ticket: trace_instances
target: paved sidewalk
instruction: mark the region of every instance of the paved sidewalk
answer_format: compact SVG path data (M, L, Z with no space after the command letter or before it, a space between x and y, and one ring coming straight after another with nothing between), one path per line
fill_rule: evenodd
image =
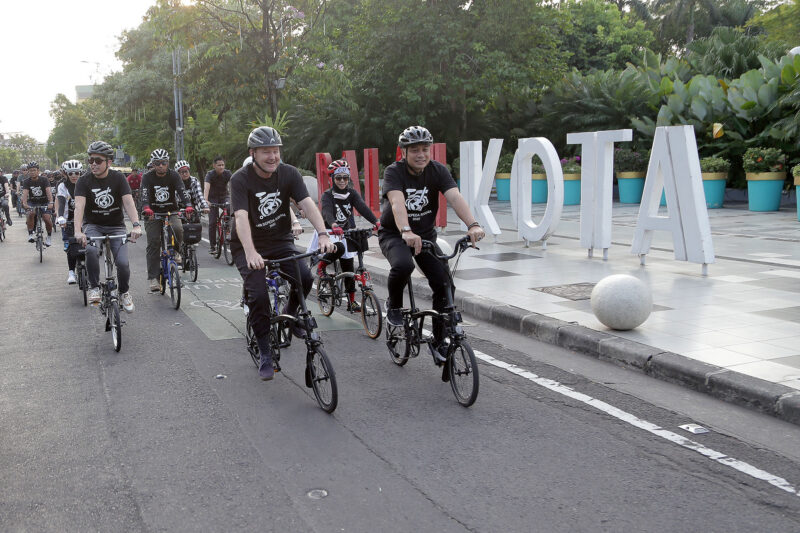
M612 243L606 262L597 249L591 259L579 243L579 206L566 206L559 226L544 251L538 243L528 248L516 236L508 202L492 202L491 207L503 232L495 241L490 235L480 245L480 251L467 250L462 257L456 278L458 304L466 314L578 351L640 369L658 378L678 382L737 403L747 405L800 424L800 227L794 207L771 213L750 212L744 203L709 211L716 262L708 267L708 277L703 277L701 265L674 260L671 235L657 231L645 267L629 252L639 207L614 203ZM632 274L646 283L652 291L654 309L648 320L634 331L613 331L598 322L591 311L589 295L594 284L610 274ZM377 282L384 281L388 266L373 237L366 260ZM451 210L447 230L441 237L452 243L463 235ZM541 216L545 206L534 205L534 220ZM416 285L424 293L428 286L423 282ZM305 245L310 237L307 232L300 241Z

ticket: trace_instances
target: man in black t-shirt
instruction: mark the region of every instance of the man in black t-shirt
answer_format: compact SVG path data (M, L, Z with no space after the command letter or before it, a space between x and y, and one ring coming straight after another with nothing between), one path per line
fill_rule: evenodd
M231 250L236 265L243 279L250 319L261 355L259 374L262 380L271 380L274 372L269 336L270 323L269 314L270 303L267 290L264 258L279 259L297 254L293 241L290 207L292 199L305 211L307 217L319 234L319 247L324 252L333 252L335 248L330 241L321 215L308 193L299 171L294 167L281 162L281 137L271 126L253 129L248 138L248 149L254 161L236 172L231 179L231 203L235 218L231 241ZM312 277L307 264L302 261L298 263L303 291L307 295L312 285ZM293 290L284 313L295 315L299 303L298 298ZM301 328L295 326L294 334L301 337L305 334Z
M179 216L179 210L186 205L186 215L190 215L193 211L181 178L177 172L168 168L169 158L168 152L163 149L156 149L151 154L151 161L154 170L149 171L142 176L141 191L142 213L145 218L145 230L147 234L147 246L146 250L147 264L147 276L150 283L149 287L152 292L160 291L159 277L161 270L160 266L161 232L165 221L152 219L154 214L165 215L170 214L169 219L170 225L175 238L175 261L179 263L183 260L178 252L181 248L183 240L183 228Z
M2 207L5 219L9 226L13 225L10 214L9 207L11 196L11 187L8 180L0 169L0 207Z
M22 204L24 208L29 210L27 217L27 227L29 235L28 242L34 242L33 232L34 228L35 212L32 208L46 208L49 210L53 210L53 196L49 181L45 178L39 175L40 170L37 162L30 162L27 166L28 177L24 182L22 186ZM49 212L45 211L42 217L46 227L47 235L45 241L45 246L50 246L53 226L51 216Z
M17 194L20 170L13 170L12 177L9 181L10 191L11 195L12 205L15 209L18 209L18 205L19 199Z
M141 227L129 186L122 172L109 169L111 159L115 154L112 146L102 141L95 141L89 145L87 152L90 170L79 178L75 186L74 232L76 238L86 249L86 262L89 285L89 300L93 303L100 302L99 276L100 272L99 259L99 249L98 245L86 246L87 236L94 237L125 235L127 230L124 220L123 207L132 223L131 240L135 241L142 233ZM129 289L130 271L127 247L123 239L110 239L110 245L117 269L118 289L122 306L126 312L131 313L135 309Z
M223 156L217 156L214 160L214 169L208 172L204 179L204 197L207 202L216 203L220 204L229 202L229 195L228 188L229 182L232 176L231 172L225 168L225 162ZM209 217L209 224L208 229L211 255L215 253L217 235L216 230L217 221L219 216L219 209L215 207L210 210Z
M445 166L431 159L432 136L427 129L419 126L412 126L402 132L398 141L403 158L385 168L382 192L385 202L380 221L379 242L381 249L391 266L388 278L387 322L393 326L402 326L403 291L414 268L414 259L427 278L433 293L433 309L442 312L446 304L449 281L444 263L428 253L421 254L422 240L436 241L435 221L439 203L439 192L443 194L458 216L468 227L467 234L473 244L483 238L485 233L472 214L466 201L460 193L454 180ZM434 323L434 336L437 345L442 341L440 325Z

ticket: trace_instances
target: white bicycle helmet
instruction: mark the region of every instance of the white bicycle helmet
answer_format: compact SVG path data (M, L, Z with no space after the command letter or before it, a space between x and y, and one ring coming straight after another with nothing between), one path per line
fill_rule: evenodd
M190 169L190 165L188 161L184 160L180 160L175 164L174 169L176 172L185 167Z
M72 172L83 172L83 166L81 162L77 160L68 160L62 163L61 168L63 172L68 174Z
M151 162L158 161L169 160L169 155L165 149L159 148L151 151Z

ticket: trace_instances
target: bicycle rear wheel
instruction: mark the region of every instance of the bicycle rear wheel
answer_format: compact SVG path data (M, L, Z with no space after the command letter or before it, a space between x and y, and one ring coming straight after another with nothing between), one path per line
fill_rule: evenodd
M181 286L179 270L176 264L171 263L169 269L170 267L169 285L171 302L176 310L180 308L181 298Z
M372 290L367 290L362 293L361 310L362 323L368 336L373 339L377 338L380 334L382 329L382 314L378 298Z
M233 265L234 261L228 240L226 239L222 247L222 251L225 260L228 265Z
M246 330L245 337L248 352L257 368L260 366L260 353L256 338L252 327L249 314L246 319Z
M453 348L447 363L451 387L458 402L465 407L471 406L475 401L477 397L479 389L479 374L476 360L472 349L467 341L463 340L456 344Z
M82 263L78 269L78 281L79 287L82 293L83 297L84 306L88 306L88 300L87 296L88 288L88 274L86 270L85 264Z
M408 361L411 350L407 339L407 335L404 326L398 327L387 325L386 331L387 345L391 359L396 365L401 366L405 365Z
M216 234L217 232L217 245L213 254L214 258L219 259L221 255L223 243L224 243L224 233L222 225L218 221L217 229Z
M188 250L188 254L191 259L191 281L196 282L198 277L199 271L198 259L196 251L194 247L190 246Z
M318 280L317 283L317 297L320 310L324 316L329 316L333 313L334 307L334 284L332 279L326 277Z
M120 351L122 343L120 310L118 302L114 299L107 309L107 318L110 327L113 345L116 352Z
M310 383L319 406L327 413L332 413L338 405L338 392L335 374L329 359L320 345L307 355L306 378L306 384Z

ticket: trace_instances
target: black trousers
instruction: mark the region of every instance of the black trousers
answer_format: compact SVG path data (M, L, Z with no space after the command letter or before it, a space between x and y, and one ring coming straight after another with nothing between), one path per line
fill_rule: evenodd
M210 246L212 248L216 247L217 243L217 223L221 215L221 209L216 207L211 207L208 214L209 217L208 234ZM217 199L209 198L209 202L214 203L229 203L229 198ZM228 213L232 216L232 213Z
M327 253L320 259L328 264L331 264L338 259L340 263L343 272L354 272L354 259L352 258L346 259L342 257L345 252L345 245L341 242L337 242L333 244L337 247L335 252ZM348 293L355 293L355 280L351 277L346 277L344 281L345 288ZM353 250L353 244L348 241L348 249Z
M251 323L257 339L267 340L270 326L269 314L270 302L267 289L266 276L266 269L253 270L248 267L244 250L239 242L231 242L231 251L236 265L243 280L245 290L247 294L247 301L250 311ZM298 281L301 283L304 295L308 295L312 287L313 279L306 261L301 260L294 263L288 262L283 263L281 267L282 274L295 288ZM262 257L273 259L282 259L299 253L292 243L279 241L268 247L259 248L258 251ZM295 315L299 304L299 300L296 294L292 291L285 310L286 314ZM297 271L295 264L299 267L300 280L297 280Z

